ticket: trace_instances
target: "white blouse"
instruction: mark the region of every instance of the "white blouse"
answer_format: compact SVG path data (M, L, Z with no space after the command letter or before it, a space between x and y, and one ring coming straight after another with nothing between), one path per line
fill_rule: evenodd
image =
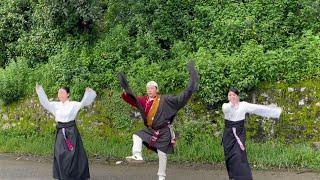
M72 101L65 101L64 103L60 101L49 101L42 87L41 87L35 91L37 92L41 105L55 116L55 121L57 122L61 122L65 123L70 121L75 120L76 117L78 112L82 107L90 105L94 100L96 96L96 92L92 90L88 91L86 91L81 101L82 102Z
M243 101L238 103L240 104L236 107L232 107L230 101L229 103L225 103L222 105L222 109L224 114L224 118L227 120L233 121L237 121L244 120L245 118L246 113L258 115L263 117L272 118L279 118L282 110L281 108L274 106L268 106L253 104Z

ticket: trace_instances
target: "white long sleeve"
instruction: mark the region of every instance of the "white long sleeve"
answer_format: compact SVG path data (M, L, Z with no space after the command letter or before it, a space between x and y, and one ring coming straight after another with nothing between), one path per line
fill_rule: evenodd
M280 109L282 108L269 106L259 105L253 104L243 101L244 102L239 102L239 105L236 107L232 107L230 103L224 103L222 107L223 112L224 114L224 118L231 121L237 121L244 120L247 113L252 114L253 114L264 117L273 118L279 118L282 110Z
M53 114L54 114L54 103L49 101L46 94L45 93L44 89L40 86L40 87L36 89L36 92L38 95L40 103L43 107Z
M224 103L222 106L223 113L225 114L230 112L231 111L231 107L232 108L230 103Z
M79 111L82 107L90 105L94 100L96 96L96 92L92 90L86 90L86 91L81 101L81 102L74 101L70 101L68 100L64 102L59 101L54 101L50 102L44 92L43 88L38 88L37 91L41 105L55 116L55 121L64 123L69 122L76 119L76 117Z
M269 106L253 104L245 102L246 112L252 114L253 114L264 117L271 118L279 118L282 110L280 109L282 108Z
M86 90L86 91L81 101L81 107L87 106L91 104L94 100L96 97L96 92L93 90Z

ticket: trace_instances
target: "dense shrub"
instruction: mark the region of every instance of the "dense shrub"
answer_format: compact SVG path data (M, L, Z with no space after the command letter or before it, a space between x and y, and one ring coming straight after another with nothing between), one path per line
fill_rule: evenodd
M284 1L278 2L257 0L248 2L242 1L214 1L210 2L172 1L157 0L152 2L142 1L137 2L116 0L108 1L42 1L36 3L32 1L23 0L12 3L8 1L1 2L0 15L4 17L0 21L0 40L1 60L3 65L10 59L20 58L27 62L30 71L27 84L26 93L34 93L34 85L36 81L47 87L49 93L55 93L58 87L65 85L73 87L74 98L78 99L82 96L83 90L86 86L91 86L101 93L104 89L120 91L116 75L120 72L125 72L134 91L138 94L144 94L146 81L154 80L158 82L162 93L178 93L185 87L188 81L188 75L185 66L190 59L194 59L201 78L200 87L197 99L205 104L216 105L225 100L226 91L231 86L237 86L243 93L255 88L259 82L267 81L271 82L280 81L294 82L306 78L319 76L319 22L317 18L319 3L307 0L303 1ZM12 27L16 30L11 31Z
M29 71L25 60L24 59L20 59L16 62L14 61L9 64L5 69L0 69L0 97L3 102L3 103L7 104L19 99L20 98L25 94L25 89L28 75Z
M15 50L16 42L19 38L24 32L28 32L31 28L32 24L30 18L31 20L31 14L32 10L30 0L20 0L16 1L4 0L0 2L0 67L4 67L10 60L11 58L15 57L16 54Z

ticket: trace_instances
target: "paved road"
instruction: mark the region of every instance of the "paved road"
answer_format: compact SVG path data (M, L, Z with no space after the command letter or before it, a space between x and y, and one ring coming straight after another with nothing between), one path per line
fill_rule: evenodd
M51 160L41 158L21 157L5 154L0 154L0 180L18 180L22 179L33 180L43 180L52 179L52 164ZM115 163L108 164L104 162L95 162L90 163L91 180L156 180L157 164L152 163L137 165L131 165L125 164L115 165ZM167 176L167 180L228 180L226 172L223 168L207 168L191 166L185 166L181 167L177 165L170 165L169 161ZM307 172L273 171L253 171L254 179L257 180L320 180L320 172L313 172L311 171Z

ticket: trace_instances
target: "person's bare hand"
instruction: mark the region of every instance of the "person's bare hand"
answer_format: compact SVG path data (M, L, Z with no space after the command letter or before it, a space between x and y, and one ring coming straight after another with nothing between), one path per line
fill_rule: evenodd
M86 88L86 92L92 92L94 90L88 87Z
M42 87L40 84L36 83L36 89L37 91L41 89Z

